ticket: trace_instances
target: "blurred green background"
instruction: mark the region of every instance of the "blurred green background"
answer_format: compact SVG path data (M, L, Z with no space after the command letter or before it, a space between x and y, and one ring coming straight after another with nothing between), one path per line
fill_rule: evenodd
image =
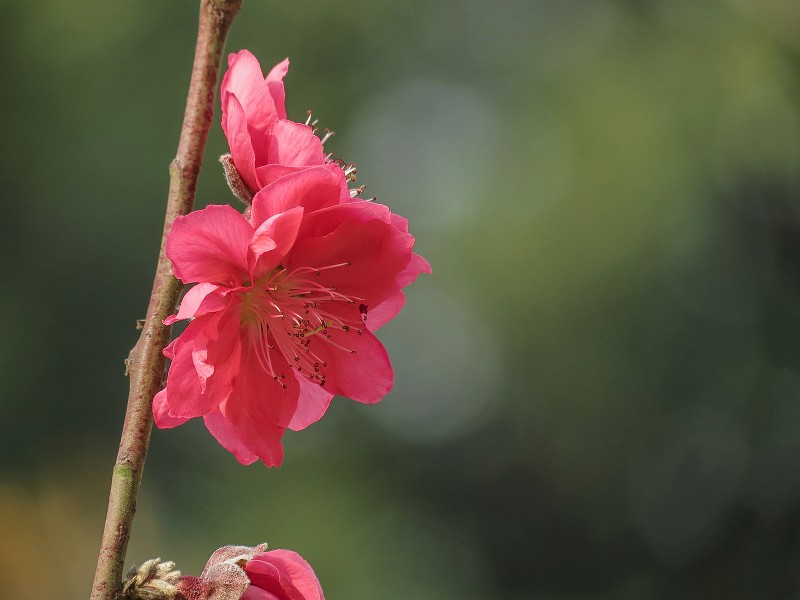
M161 555L195 575L218 545L260 543L296 549L312 563L330 600L784 599L800 597L800 7L789 0L407 0L281 3L245 0L227 48L252 50L266 68L289 55L293 64L286 82L289 117L303 121L307 109L337 133L327 147L356 165L369 193L411 219L418 247L435 269L410 288L408 308L381 332L397 370L395 391L375 407L337 398L324 420L286 439L283 468L241 467L197 422L154 434L128 564ZM27 600L86 597L90 588L126 396L122 362L137 337L133 323L144 314L153 274L167 188L167 167L177 144L194 45L196 1L1 0L0 41L4 69L0 95L0 177L3 201L0 245L0 597ZM209 141L197 205L232 201L215 158L227 150L217 119Z

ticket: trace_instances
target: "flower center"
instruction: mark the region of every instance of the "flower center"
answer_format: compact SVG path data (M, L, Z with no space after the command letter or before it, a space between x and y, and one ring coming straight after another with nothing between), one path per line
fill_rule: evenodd
M321 344L339 351L355 354L356 350L348 347L346 336L353 332L362 336L366 309L364 304L355 307L357 301L364 301L360 297L343 294L335 286L319 281L322 272L350 267L351 261L319 267L300 267L289 270L281 265L269 272L254 283L253 287L242 295L242 326L246 328L251 346L262 367L284 388L286 376L275 363L273 352L278 351L290 366L305 375L310 380L324 387L328 363L319 355L328 353L319 348ZM354 308L343 311L339 308L343 305ZM353 318L341 315L352 312Z

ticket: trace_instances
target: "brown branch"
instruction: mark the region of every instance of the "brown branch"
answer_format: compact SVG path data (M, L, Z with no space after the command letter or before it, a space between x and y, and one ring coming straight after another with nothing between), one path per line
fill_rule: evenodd
M152 426L152 399L162 386L165 364L162 352L170 337L170 329L161 322L174 311L182 285L173 276L165 251L165 240L176 217L192 210L203 152L213 116L213 102L224 44L232 21L241 6L241 0L201 0L197 43L183 124L176 156L170 165L170 185L161 248L153 287L142 333L129 358L130 391L117 460L113 471L108 509L91 596L91 600L116 600L119 596L126 552Z

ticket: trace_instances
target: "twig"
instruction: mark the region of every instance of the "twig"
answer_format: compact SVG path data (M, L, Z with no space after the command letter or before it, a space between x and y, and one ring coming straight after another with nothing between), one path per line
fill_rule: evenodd
M160 254L148 309L140 338L131 352L129 361L130 391L117 459L113 472L107 514L92 592L90 600L115 600L119 597L125 558L152 426L152 400L162 384L165 362L162 352L169 340L170 329L161 323L175 308L181 288L180 282L174 278L165 251L165 240L176 217L192 210L203 152L213 116L213 102L224 44L232 21L241 6L241 0L201 0L197 43L183 124L176 156L170 165L170 185Z

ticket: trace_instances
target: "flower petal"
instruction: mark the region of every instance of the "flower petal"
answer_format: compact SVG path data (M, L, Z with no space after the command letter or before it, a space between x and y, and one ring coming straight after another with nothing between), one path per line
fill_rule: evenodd
M345 396L362 403L374 403L380 401L390 390L393 384L393 372L387 352L379 340L366 328L351 328L347 331L329 326L327 335L319 334L305 337L309 345L305 348L315 354L326 366L320 369L326 378L325 391L334 394Z
M406 300L405 295L402 291L397 291L376 305L369 308L369 318L365 323L371 331L375 331L396 316L405 304ZM431 268L428 262L422 257L416 254L412 254L409 263L406 267L395 279L395 284L398 288L402 288L412 283L420 273L431 273Z
M165 388L157 393L153 400L153 407L154 421L158 428L163 429L172 428L187 422L192 417L173 417L169 415L169 406L167 400L167 389Z
M231 94L236 97L244 110L251 129L265 134L278 118L285 118L284 96L282 92L282 78L288 69L288 60L284 61L269 73L270 81L265 80L259 62L253 54L246 50L228 56L228 67L221 86L221 98ZM222 122L224 132L228 135L229 115L223 114Z
M232 423L218 410L214 410L203 416L204 422L209 431L225 449L232 453L241 464L248 465L258 460L258 456L254 454L249 450L241 439Z
M284 175L258 192L253 199L251 218L252 226L257 227L271 217L301 205L308 213L339 204L342 196L342 186L347 187L342 170L338 167L316 166Z
M432 268L429 262L420 255L413 253L408 264L401 274L399 275L397 280L400 285L404 287L411 284L416 279L419 274L432 274Z
M266 78L267 85L271 96L279 119L286 119L285 102L285 92L283 80L288 71L290 62L288 57L272 68Z
M255 281L268 270L277 266L290 250L295 242L302 220L304 211L303 207L296 207L284 212L272 216L260 225L256 231L250 243L249 261L250 265L251 279Z
M168 372L167 387L168 393L167 400L169 417L190 418L202 416L214 409L218 404L213 395L202 393L201 380L195 367L193 358L194 344L203 342L203 335L198 335L194 343L186 344L177 347L175 356ZM193 321L191 325L195 325L199 321Z
M281 597L256 586L250 585L242 596L240 600L283 600Z
M300 165L309 166L325 164L325 153L321 139L314 134L313 130L310 126L285 119L281 119L274 123L267 143L268 163L274 163L288 165Z
M297 376L300 386L297 408L288 426L288 428L294 431L302 430L320 419L326 412L332 400L334 394L328 392L318 384L310 381L299 375Z
M283 457L283 450L280 440L296 409L299 392L299 385L282 355L274 351L269 351L271 364L278 380L267 372L263 364L264 358L259 356L256 344L263 343L251 338L243 341L241 365L230 396L224 405L222 412L235 428L243 443L268 466L276 466L281 464Z
M309 267L319 268L328 265L347 264L342 267L324 270L315 280L322 286L335 288L343 294L360 300L368 308L377 306L401 288L396 282L399 275L404 272L411 259L414 238L408 234L401 233L389 223L377 219L364 222L352 219L343 221L332 233L318 237L304 237L303 232L307 231L306 222L287 262L288 268ZM348 211L349 203L312 213L307 220L313 219L321 214L335 218L341 213L354 212L360 216L366 211Z
M295 552L287 550L276 550L257 555L246 564L245 570L253 585L274 593L282 591L289 600L324 600L322 589L312 568L300 555ZM280 589L274 584L280 584Z
M231 94L222 99L223 111L223 116L227 116L227 127L223 126L234 164L241 178L247 185L251 191L259 189L256 173L256 150L247 121L247 117L238 99ZM261 146L267 147L266 133L261 136Z
M204 337L195 342L192 354L193 363L200 381L202 393L208 397L208 403L218 405L224 402L230 395L234 380L239 370L240 358L240 324L241 314L238 304L215 318L203 331Z
M369 308L368 318L364 323L370 331L376 331L385 324L394 318L400 311L406 303L405 294L401 291L397 291L386 298L376 306Z
M229 205L211 205L203 209L176 218L166 244L166 252L172 262L175 275L185 283L194 282L203 282L227 285L238 285L248 277L247 266L247 252L253 229L243 216Z
M259 184L259 190L274 182L283 176L303 171L315 167L303 166L295 166L276 164L266 164L256 167L256 173ZM360 201L362 200L355 200L350 196L350 192L346 178L342 169L337 163L325 163L327 164L317 166L323 167L331 171L340 183L340 203L347 202Z
M387 206L378 203L360 200L328 206L314 211L304 220L301 237L320 237L333 232L345 222L365 223L376 220L392 225L392 215ZM407 233L392 226L400 233Z
M171 325L180 320L188 319L224 309L230 301L227 295L221 292L220 286L209 283L199 283L187 291L182 300L178 311L176 315L171 315L164 320L164 325Z
M258 181L259 190L265 187L283 176L310 168L306 166L291 166L276 164L259 165L256 169L256 177Z

